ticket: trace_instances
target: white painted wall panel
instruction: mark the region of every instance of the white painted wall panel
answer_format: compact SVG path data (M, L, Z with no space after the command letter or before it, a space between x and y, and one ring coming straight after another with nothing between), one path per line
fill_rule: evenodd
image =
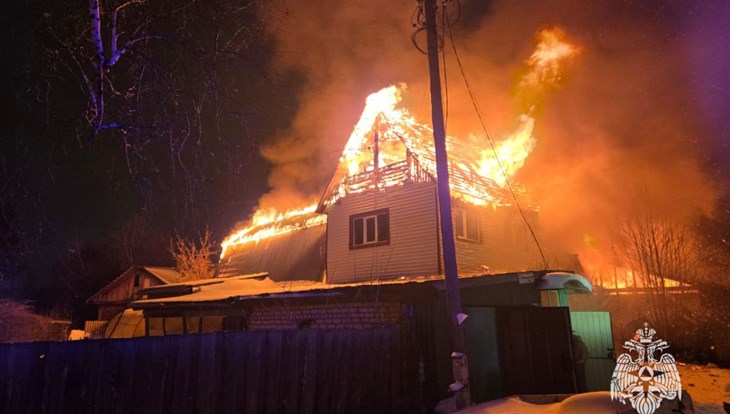
M510 207L499 207L495 209L490 206L484 207L471 207L479 212L481 241L477 243L456 239L457 262L460 274L473 273L482 273L482 265L488 266L492 272L511 272L542 268L542 264L534 243L517 209ZM531 219L534 226L537 220L533 212Z
M342 198L337 205L330 208L328 212L327 249L327 278L330 283L341 283L394 278L404 276L431 275L438 274L439 253L437 244L436 189L434 183L409 183L402 186L381 191L352 194ZM351 250L349 240L350 235L349 220L351 215L387 208L390 214L390 244L381 246L362 248Z

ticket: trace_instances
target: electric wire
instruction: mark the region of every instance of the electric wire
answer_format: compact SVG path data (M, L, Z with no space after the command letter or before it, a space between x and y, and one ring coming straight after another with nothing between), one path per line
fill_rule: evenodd
M501 161L500 160L495 145L482 114L475 96L467 77L462 63L459 56L453 37L448 19L445 19L446 33L452 48L455 58L479 121L484 132L487 138L496 161L505 179L508 188L517 208L531 235L536 245L542 260L544 271L548 268L547 262L542 248L535 232L532 226L527 218L521 205L520 204L513 187Z

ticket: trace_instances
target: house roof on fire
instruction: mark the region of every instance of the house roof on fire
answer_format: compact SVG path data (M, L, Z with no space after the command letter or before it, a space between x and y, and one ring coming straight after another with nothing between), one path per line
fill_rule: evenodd
M509 189L500 187L496 182L478 173L474 164L475 154L479 154L481 150L468 142L447 135L446 142L449 161L449 177L451 191L468 198L480 204L491 204L499 206L509 206L514 204L516 198L522 206L535 210L537 206L528 196L523 188L512 185L513 194ZM373 132L377 130L379 143L398 142L402 143L410 157L416 161L422 170L434 180L437 175L433 135L432 129L427 126L413 122L399 122L393 125L384 115L371 126ZM342 186L348 178L348 167L346 158L342 157L320 201L317 211L323 212L324 208ZM372 143L364 139L357 150L361 153L372 152ZM354 176L357 178L371 173L365 172Z
M276 222L266 226L273 227L287 225L294 225L293 230L280 234L232 246L230 252L219 262L218 277L222 278L257 272L267 272L271 280L277 282L296 280L321 281L323 277L326 261L325 248L326 222L322 221L312 226L305 225L313 218L320 215L316 213L309 213L292 218L296 223L288 223Z
M218 277L228 277L257 272L267 272L274 282L297 280L323 281L326 262L326 216L321 215L327 206L349 191L358 192L381 186L372 182L373 173L372 169L353 175L349 173L347 158L343 155L327 187L322 196L315 212L295 216L251 230L248 234L267 233L274 235L231 245L218 266ZM391 119L383 113L368 126L370 132L365 133L361 139L350 139L343 151L351 156L372 156L372 138L377 137L381 147L396 145L399 149L398 156L391 156L387 165L381 165L378 173L385 186L403 183L415 175L427 181L436 181L436 162L432 130L424 125L395 118ZM477 173L474 160L480 149L463 140L447 136L446 141L449 157L449 169L452 194L477 204L490 204L498 206L514 205L515 199L524 207L535 210L536 206L520 187L513 186L512 191L501 187L492 180ZM291 228L285 232L275 231L285 227Z

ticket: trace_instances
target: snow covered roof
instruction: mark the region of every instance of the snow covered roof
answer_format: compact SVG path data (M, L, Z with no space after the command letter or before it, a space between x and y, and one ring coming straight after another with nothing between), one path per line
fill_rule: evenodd
M281 293L290 293L320 288L327 286L319 282L308 281L286 282L276 282L266 276L262 279L246 275L238 277L211 279L207 280L146 289L139 293L144 296L153 297L160 295L166 296L138 300L132 303L136 309L140 305L151 304L174 303L211 302L215 301L232 300L239 298L264 295L275 295ZM186 291L178 290L186 293L168 297L165 294L165 290L173 291L169 288L181 288L188 287Z
M141 266L141 268L145 270L151 274L155 276L163 282L167 284L177 283L182 280L182 276L175 268L169 267L157 267Z
M367 287L379 287L430 284L437 290L445 290L444 276L439 275L344 284L328 284L317 281L275 281L261 273L253 275L245 275L237 277L212 279L187 283L155 287L142 290L140 294L147 297L131 303L134 309L157 308L173 305L187 305L218 302L232 303L244 300L307 297L338 296L345 295L348 289ZM493 274L462 275L459 280L462 288L478 286L509 284L534 284L542 279L543 271ZM177 295L165 295L165 290Z
M571 293L588 293L592 292L592 284L584 277L576 274L563 272L549 272L540 281L537 286L537 290L565 290Z

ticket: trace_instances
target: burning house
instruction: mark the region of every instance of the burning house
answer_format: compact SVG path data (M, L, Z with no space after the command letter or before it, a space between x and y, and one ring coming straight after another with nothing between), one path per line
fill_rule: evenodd
M225 276L266 271L276 280L297 279L322 280L328 283L366 282L396 278L442 274L436 187L436 166L431 129L416 122L404 108L396 108L400 100L401 87L391 86L369 97L362 115L349 139L335 172L318 204L284 214L254 217L252 225L225 240L219 274ZM520 188L504 186L507 172L493 164L494 157L467 142L448 137L447 144L450 156L450 175L454 224L457 246L457 261L461 275L524 270L537 267L541 259L517 205L528 218L536 219L538 209ZM515 171L530 151L532 120L525 117L523 124L508 145L523 148L501 163L503 167Z
M403 338L416 344L412 354L429 372L423 383L424 395L439 396L451 378L447 337L449 333L438 218L435 163L431 130L413 120L405 109L397 109L401 88L392 85L369 97L363 115L353 131L334 174L318 203L282 214L257 212L250 226L234 234L225 241L216 279L142 289L130 307L143 313L146 335L160 335L249 330L364 329L383 326L398 326ZM489 157L468 144L449 137L451 184L461 295L465 311L471 315L465 326L470 338L468 353L474 354L472 376L477 401L515 393L575 392L577 386L572 361L571 315L567 307L567 294L591 292L591 285L585 278L568 272L527 271L541 263L517 204L526 216L536 218L538 209L522 191L490 177ZM529 147L531 122L527 118L514 139ZM518 168L528 151L504 164ZM610 377L599 369L595 378ZM544 370L545 375L533 375L535 370ZM504 175L503 166L493 174Z
M432 129L416 121L400 103L405 85L393 85L370 95L325 189L317 201L303 208L282 212L264 209L255 212L248 226L231 234L223 243L216 279L141 289L131 307L143 316L145 336L252 330L346 330L397 326L403 349L424 372L419 388L431 407L443 393L452 377L448 338L451 325L447 317L438 204L436 163ZM516 393L570 393L579 389L573 362L572 331L591 327L569 313L567 294L591 292L592 286L586 279L571 272L549 272L532 233L538 224L538 206L510 178L520 169L536 142L532 135L534 120L529 113L519 117L516 131L495 144L447 137L452 213L463 310L470 315L464 324L474 397L476 402ZM599 382L610 377L611 362L595 360L592 389L607 388ZM596 342L593 352L603 354L611 342L609 321L607 343ZM571 269L579 271L579 264L573 259Z

